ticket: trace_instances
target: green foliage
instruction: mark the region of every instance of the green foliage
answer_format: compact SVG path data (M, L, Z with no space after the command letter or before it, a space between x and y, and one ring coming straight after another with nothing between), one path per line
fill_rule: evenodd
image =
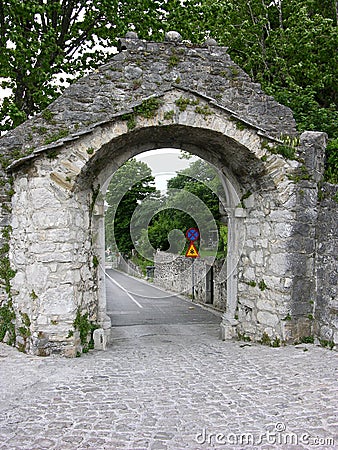
M28 328L30 327L31 323L30 319L27 313L24 313L20 312L21 320L24 325Z
M205 106L196 106L195 108L195 112L204 116L205 119L207 115L212 115L212 111L210 109L208 105L203 105Z
M166 209L154 215L149 225L148 229L143 231L140 245L140 249L144 255L150 256L146 250L146 248L143 243L146 236L147 236L152 247L164 251L169 250L173 253L181 253L184 248L185 241L181 242L178 238L169 240L169 237L174 230L181 230L183 234L188 228L197 226L195 222L189 214L175 208L166 207Z
M82 346L86 346L87 344L89 334L91 330L91 324L89 320L88 319L88 313L81 314L80 308L79 310L78 308L77 312L73 325L75 330L79 331L80 337L80 341L82 345Z
M93 255L93 256L92 260L94 269L96 269L99 265L99 259L97 255Z
M271 346L271 339L269 335L265 332L264 332L260 341L259 341L262 345Z
M169 65L170 69L171 68L178 65L180 61L180 59L178 55L174 54L170 56L168 65Z
M331 140L338 137L338 117L336 81L338 77L338 68L335 57L337 45L337 16L334 2L320 2L316 0L291 0L287 2L263 2L259 0L252 0L249 4L245 0L231 1L219 1L205 0L201 2L193 1L185 3L185 10L175 15L173 10L168 14L167 19L182 36L195 42L202 42L208 33L222 45L226 45L233 60L256 80L261 83L264 90L279 101L292 109L300 131L315 130L327 132ZM327 180L335 180L337 170L332 170L328 152ZM287 158L293 158L293 150L286 145L278 150Z
M193 100L189 98L185 97L180 97L179 99L175 100L175 103L178 107L181 112L185 111L188 105L198 105L199 101L197 100Z
M128 113L130 114L125 114L122 116L122 120L127 121L127 126L128 130L131 130L135 128L136 126L136 119L134 114L132 113Z
M292 319L291 315L289 314L291 313L288 313L285 318L281 319L284 321L291 321Z
M259 342L260 344L275 348L277 348L281 346L281 340L277 336L272 340L270 336L265 332L264 332L261 339Z
M49 149L48 153L47 154L47 158L51 160L56 159L58 155L58 150L55 149L51 150Z
M79 331L81 346L82 344L82 352L86 354L89 350L94 348L94 343L93 336L94 330L100 327L96 324L88 320L88 313L81 314L81 311L79 307L73 324L75 330ZM67 338L71 338L74 334L73 330L69 330ZM79 351L76 356L78 357L82 355Z
M291 160L295 160L296 158L296 154L297 148L299 144L299 138L296 138L288 136L281 136L281 140L283 141L283 144L280 144L273 147L269 147L271 146L265 144L267 149L271 152L269 153L279 154L286 158Z
M325 176L325 180L329 182L334 184L338 184L338 137L334 139L333 139L328 143L327 148L327 156Z
M4 286L7 294L9 294L11 289L11 285L10 282L13 277L14 277L16 272L11 268L10 261L8 256L7 256L0 258L0 284Z
M313 344L314 342L314 336L305 336L301 337L299 342L302 343L306 343Z
M11 231L12 233L12 228L9 224L8 226L5 226L2 230L2 235L4 239L8 240L10 239Z
M14 323L16 318L11 299L11 279L14 277L16 272L11 267L8 254L9 248L9 241L12 230L12 226L5 226L2 231L2 236L5 241L0 249L0 285L4 287L9 299L8 303L3 303L0 308L0 343L4 339L7 333L7 343L10 345L15 345L16 340L15 325Z
M59 140L60 139L61 139L68 136L69 134L69 130L67 129L62 129L53 134L49 136L45 139L44 144L48 145L49 144Z
M30 296L33 301L37 299L38 299L38 297L34 290L32 290L30 294Z
M154 117L157 111L162 104L162 100L154 97L153 97L146 100L139 105L134 108L134 112L132 113L125 114L122 116L122 120L127 121L127 127L129 131L135 128L137 124L137 115L149 119Z
M325 348L330 348L331 351L335 345L334 341L330 340L323 339L319 339L320 345Z
M2 342L8 332L8 339L7 343L10 345L14 345L16 340L15 326L14 323L16 317L11 300L8 303L0 307L0 342Z
M46 109L42 111L42 117L49 123L53 123L54 112L53 114L49 109Z
M275 337L271 344L271 346L275 348L280 347L280 339L277 337Z
M24 326L20 326L22 327L18 327L18 334L23 338L26 340L27 338L31 336L31 332L30 332L29 328L28 328Z
M11 0L2 3L0 34L0 75L2 87L11 89L13 93L3 101L0 114L0 131L13 128L37 112L44 110L63 90L63 85L97 67L110 56L94 46L98 43L108 49L115 45L117 37L124 36L127 30L134 29L142 39L162 41L166 31L177 30L183 38L197 44L204 42L207 37L212 36L222 45L228 46L231 58L256 81L261 83L264 91L292 109L300 131L315 130L327 132L331 141L338 138L338 117L336 81L338 77L338 67L335 56L337 48L337 20L336 1L292 0L280 2L266 2L259 0L202 0L189 0L182 2L175 0L159 0L153 3L148 0L110 2L99 0L73 2L68 0L62 2L30 0L23 1ZM326 180L337 183L337 167L328 150ZM180 59L177 51L168 58L169 67L175 67ZM230 71L235 83L240 73L236 66L230 66ZM53 82L61 71L65 74L59 85ZM282 151L288 159L293 154L289 148L285 147ZM45 121L54 119L45 111Z
M237 332L237 336L239 341L247 342L251 342L251 338L248 336L244 334L246 333L242 333L238 331Z
M64 84L92 69L106 60L108 55L100 49L94 46L98 43L108 48L115 44L117 36L123 36L128 29L128 25L136 21L137 16L142 15L147 2L143 1L136 5L132 5L125 0L121 2L107 2L106 0L78 1L65 0L61 2L49 0L43 1L33 0L1 2L0 27L0 75L2 87L11 89L13 93L2 104L0 115L0 130L7 130L15 127L32 115L46 108L61 92ZM55 75L62 72L61 85L55 83ZM150 16L153 20L153 14L149 14L145 20L140 21L148 28Z
M288 159L293 160L296 158L295 148L294 148L290 146L279 144L281 145L278 145L272 149L271 150L272 153L276 153L281 155Z
M142 271L142 272L145 277L147 270L147 266L149 266L153 265L153 261L147 259L143 257L136 252L136 253L131 259Z
M142 102L142 104L135 107L134 110L135 114L141 116L145 118L152 118L155 116L156 112L162 104L162 100L158 98L152 97Z
M185 254L186 248L184 247L186 243L184 236L188 228L200 226L208 240L208 230L210 234L210 240L212 240L211 232L214 233L216 225L219 239L215 249L210 252L218 257L225 257L227 250L227 227L220 222L219 199L222 194L222 188L217 173L209 164L199 159L191 163L189 167L177 173L177 176L168 181L168 190L167 195L142 204L142 209L159 210L157 214L151 216L151 220L147 229L142 231L138 249L140 253L148 258L152 257L153 248L165 251L170 250L171 253L181 253ZM140 212L136 217L136 222L142 222ZM206 256L208 252L204 249L200 256ZM205 208L200 208L198 203L199 199ZM208 246L208 242L204 242L204 247ZM149 249L148 238L151 245Z
M287 175L288 178L296 183L297 183L303 180L310 180L311 178L311 176L305 166L302 165L298 168L297 168L294 174L291 174Z
M262 291L263 291L268 288L267 287L267 286L264 280L262 279L258 284L259 289Z
M236 120L235 119L235 124L237 129L240 130L245 130L247 127L243 122Z
M165 112L164 115L164 119L167 120L172 120L174 116L175 112L172 110Z
M154 178L151 174L151 170L145 163L130 159L121 167L116 172L112 178L107 191L106 200L109 206L106 215L105 225L106 237L106 246L114 251L118 251L129 256L134 246L130 234L130 225L133 214L139 203L148 196L156 194L156 189L154 185Z
M219 223L219 238L218 253L217 257L221 257L225 258L227 254L228 244L228 227L223 224Z

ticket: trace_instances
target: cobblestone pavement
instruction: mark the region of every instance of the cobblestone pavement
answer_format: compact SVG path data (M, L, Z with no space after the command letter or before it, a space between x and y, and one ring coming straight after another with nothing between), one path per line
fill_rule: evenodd
M40 358L22 354L4 345L0 347L1 394L0 415L0 449L36 450L43 449L153 449L269 449L338 448L337 387L337 353L311 345L292 347L273 348L236 342L223 342L218 340L217 324L178 326L179 325L122 327L115 329L115 343L105 352L92 352L75 359L64 359L57 357Z

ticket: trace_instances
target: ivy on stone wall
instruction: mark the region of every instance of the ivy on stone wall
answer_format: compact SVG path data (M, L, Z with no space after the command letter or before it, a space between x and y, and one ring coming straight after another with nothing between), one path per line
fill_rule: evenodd
M77 311L76 316L73 323L74 329L79 332L82 349L82 353L87 353L89 350L94 348L94 344L93 335L94 330L98 328L97 324L89 320L88 311L82 314L80 308Z
M16 341L15 322L16 316L13 307L11 293L11 280L15 275L16 272L11 268L9 257L8 255L10 235L12 230L10 226L5 226L2 231L2 238L3 244L0 249L0 286L3 288L7 295L7 300L4 300L0 308L0 342L5 341L10 345L15 345Z
M16 341L15 322L16 316L13 307L12 302L8 300L7 304L0 307L0 342L5 342L10 345L15 345Z

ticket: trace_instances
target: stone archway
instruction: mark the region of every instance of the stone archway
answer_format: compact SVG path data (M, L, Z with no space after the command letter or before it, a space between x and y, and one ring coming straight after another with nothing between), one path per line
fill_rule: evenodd
M120 46L124 51L90 77L80 80L45 112L3 139L4 149L23 133L22 149L33 134L34 152L12 162L9 168L13 176L13 190L11 218L10 261L16 272L10 283L10 295L17 318L18 328L25 318L29 318L29 333L19 342L26 350L38 354L54 352L75 355L80 346L78 330L73 330L75 317L96 320L101 328L96 332L98 347L108 339L110 323L106 316L104 283L100 263L103 259L103 199L100 195L112 173L131 157L147 150L168 147L182 148L210 162L222 173L229 200L230 230L230 258L228 270L228 307L222 323L222 338L231 338L238 332L259 339L265 332L271 339L290 340L309 333L311 304L307 289L313 282L314 261L311 249L306 253L295 231L303 222L304 207L296 203L300 195L312 194L326 139L320 134L305 134L299 145L295 138L295 125L290 111L265 95L229 58L225 49L212 45L197 49L170 42L159 44L140 41L134 37L121 41ZM303 153L306 145L307 154L317 152L318 158L304 163L285 157L285 151ZM48 133L57 140L41 145L41 122L49 125ZM300 190L297 178L305 171L315 178ZM62 137L62 126L55 120L60 117L67 126L68 135ZM288 145L280 139L281 135L288 135ZM118 96L125 101L123 109L117 100ZM300 281L306 286L302 291Z

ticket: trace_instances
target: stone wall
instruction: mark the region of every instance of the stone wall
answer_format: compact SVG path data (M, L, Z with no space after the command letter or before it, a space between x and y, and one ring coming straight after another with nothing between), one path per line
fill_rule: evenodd
M238 320L237 327L237 332L245 335L255 340L260 340L265 333L273 340L277 337L283 341L296 338L288 335L283 319L290 313L290 298L293 276L290 266L289 244L292 239L292 225L295 221L295 217L290 200L295 194L296 187L290 181L279 184L284 195L278 197L267 193L253 193L244 203L243 214L242 223L243 230L240 239L241 246L238 267L238 301L236 315Z
M338 212L338 186L325 183L321 186L319 197L320 199L319 206L317 227L316 260L316 288L317 294L314 312L315 324L315 334L321 339L323 344L328 343L329 345L334 344L338 345L338 299L337 295L338 273L338 228L337 224Z
M154 283L164 289L184 295L191 298L194 291L194 297L193 301L211 306L220 311L226 311L226 280L223 276L225 260L215 260L209 257L195 259L163 252L156 252L154 259L155 266L154 277ZM209 271L212 270L212 275Z
M119 270L120 270L126 273L135 277L139 277L142 278L143 276L142 270L141 270L139 266L138 266L130 260L126 258L121 255L120 254L117 258L115 267Z
M77 205L79 200L75 194L65 192L61 187L51 183L49 178L44 176L44 171L52 162L42 158L34 164L34 174L28 170L15 180L15 193L12 200L13 215L11 223L12 229L10 251L10 259L15 271L15 275L11 282L11 297L17 318L17 345L26 351L39 355L46 355L59 352L68 356L74 356L79 349L78 334L74 328L74 321L77 313L88 313L88 320L97 321L97 274L98 269L93 252L91 229L88 212L89 206L82 198L81 209ZM29 317L29 339L20 332L24 323L20 323L22 317Z

